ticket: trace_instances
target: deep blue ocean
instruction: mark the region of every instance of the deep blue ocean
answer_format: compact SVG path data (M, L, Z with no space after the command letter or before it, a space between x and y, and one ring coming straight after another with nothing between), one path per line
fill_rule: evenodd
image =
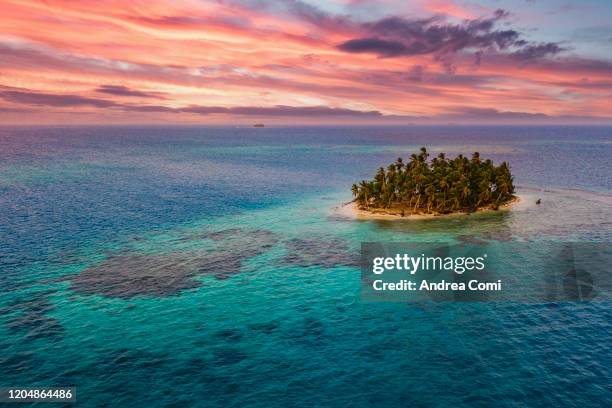
M0 386L77 386L77 407L371 407L597 407L612 406L612 312L610 302L474 303L370 303L360 299L360 271L356 263L361 241L454 242L474 240L502 242L612 242L612 127L289 127L271 128L153 127L64 127L0 127ZM361 221L341 216L337 208L351 199L350 186L400 156L407 158L422 146L451 156L479 151L484 158L510 163L522 201L515 211L419 221Z

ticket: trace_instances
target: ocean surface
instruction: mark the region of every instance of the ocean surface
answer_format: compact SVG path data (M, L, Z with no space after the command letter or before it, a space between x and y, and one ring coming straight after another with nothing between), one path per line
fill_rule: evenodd
M552 242L612 242L612 128L606 127L447 127L231 128L173 127L1 127L0 135L0 386L77 386L77 407L154 407L386 407L399 406L432 407L611 407L612 311L610 302L497 303L371 303L360 299L359 249L361 241L444 242L478 241L543 243ZM509 160L522 201L514 211L411 222L359 221L340 215L337 207L349 200L351 183L372 177L377 168L401 156L407 158L422 146L451 156L476 150L497 162Z

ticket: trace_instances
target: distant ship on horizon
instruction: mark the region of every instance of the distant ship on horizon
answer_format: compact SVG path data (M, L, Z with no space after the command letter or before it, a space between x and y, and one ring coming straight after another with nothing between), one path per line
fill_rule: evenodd
M253 125L253 127L262 128L266 126L262 123L257 123Z

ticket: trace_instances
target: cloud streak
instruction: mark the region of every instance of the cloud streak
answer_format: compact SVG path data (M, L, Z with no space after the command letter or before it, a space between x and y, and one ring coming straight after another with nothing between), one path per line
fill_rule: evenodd
M10 102L38 106L69 107L80 107L84 106L102 108L117 107L117 103L111 101L75 95L57 94L52 94L28 91L16 91L8 90L6 91L0 91L0 98Z
M150 105L119 103L106 100L76 95L58 95L26 90L1 90L0 99L20 103L21 108L0 108L0 113L21 114L33 114L41 112L32 109L38 107L50 108L101 107L118 112L146 114L170 114L174 116L220 117L271 118L282 118L291 119L308 117L366 121L375 119L382 124L427 124L445 122L470 123L474 121L485 123L548 123L552 121L559 123L580 123L588 120L592 123L606 123L607 119L603 117L572 115L564 115L552 116L541 113L534 113L518 111L503 111L493 108L482 108L471 106L452 106L443 112L435 115L386 115L378 111L363 111L323 106L236 106L232 107L193 105L179 108L174 108L161 105ZM58 110L58 114L67 113Z
M102 85L95 89L96 92L110 95L132 97L144 98L165 99L159 93L147 92L131 89L127 87L119 85Z
M2 90L0 94L0 98L10 102L14 102L25 105L61 108L82 107L110 108L123 111L155 113L184 113L201 115L205 116L218 114L246 116L287 117L319 116L330 117L380 117L383 115L378 111L363 111L341 108L336 108L324 106L291 106L279 105L266 107L258 106L242 106L228 107L195 105L179 108L175 108L159 105L144 105L120 103L102 99L76 95L60 94L51 94L26 90Z

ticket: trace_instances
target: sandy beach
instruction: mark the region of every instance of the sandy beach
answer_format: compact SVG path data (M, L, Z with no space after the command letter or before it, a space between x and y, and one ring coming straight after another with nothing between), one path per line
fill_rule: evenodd
M447 214L412 214L402 216L397 209L385 209L377 208L371 211L367 210L359 209L355 203L351 202L343 205L336 208L336 213L350 218L366 220L368 219L389 220L419 220L442 217L450 217L463 216L478 213L482 213L500 211L508 211L521 202L523 199L518 195L509 202L499 206L498 210L494 210L486 207L480 208L474 212L458 212Z

